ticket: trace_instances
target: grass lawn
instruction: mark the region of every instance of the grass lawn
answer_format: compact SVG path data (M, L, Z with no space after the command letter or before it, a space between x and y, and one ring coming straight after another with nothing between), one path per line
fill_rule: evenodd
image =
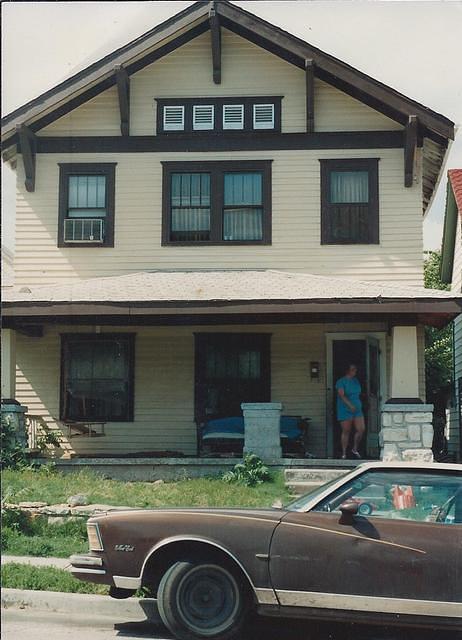
M70 474L62 474L58 472L34 471L28 470L18 471L4 470L3 475L3 496L7 502L42 501L52 504L65 503L70 496L78 493L86 495L91 503L147 508L174 507L270 507L277 498L287 502L289 498L284 482L282 473L275 474L272 482L268 482L252 487L226 483L220 479L212 478L188 479L156 485L146 482L125 482L106 479L93 472L86 470Z
M37 567L16 563L7 563L2 566L2 578L1 582L3 588L9 588L31 590L57 591L71 593L85 593L105 595L108 594L108 586L82 582L73 577L71 574L64 570L51 567Z
M284 484L282 473L275 474L272 481L251 487L227 483L220 479L207 478L184 480L156 485L149 483L108 480L90 471L84 471L67 475L43 469L37 471L27 470L17 471L3 470L3 496L6 502L41 501L51 504L65 503L70 496L77 493L86 494L91 503L147 508L174 507L261 507L270 506L278 499L286 502L289 497ZM25 555L51 557L67 557L74 553L81 553L87 550L86 524L84 519L60 524L48 524L46 516L31 520L19 513L3 513L2 552L11 555Z

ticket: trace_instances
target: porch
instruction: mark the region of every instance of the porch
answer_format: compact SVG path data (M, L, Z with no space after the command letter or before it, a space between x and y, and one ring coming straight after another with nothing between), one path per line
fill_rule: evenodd
M379 436L402 422L401 431L390 434L398 455L410 443L417 448L423 445L406 434L421 432L418 415L411 418L416 428L408 430L403 416L420 404L426 422L431 408L425 407L423 324L445 324L460 309L460 300L448 293L311 276L268 271L215 272L154 272L11 292L5 306L3 341L3 397L13 397L61 436L61 465L77 467L80 459L93 466L132 466L158 468L171 465L192 470L205 463L209 468L234 461L241 456L243 442L236 448L218 448L204 437L204 427L215 418L242 418L241 403L281 403L283 416L292 417L307 424L302 451L283 448L283 457L268 462L279 465L331 461L338 457L338 426L335 416L335 381L343 374L346 363L356 362L363 392L367 429L362 456L376 459L388 444ZM391 418L392 403L400 403L400 414ZM69 428L70 423L89 425L87 431Z

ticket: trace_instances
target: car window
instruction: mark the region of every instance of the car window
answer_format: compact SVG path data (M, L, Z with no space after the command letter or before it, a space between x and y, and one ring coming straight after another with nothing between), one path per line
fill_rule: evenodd
M340 512L339 507L346 500L358 503L358 514L369 517L376 517L448 524L462 524L462 475L417 471L398 471L393 469L385 471L369 471L345 484L319 503L313 511Z

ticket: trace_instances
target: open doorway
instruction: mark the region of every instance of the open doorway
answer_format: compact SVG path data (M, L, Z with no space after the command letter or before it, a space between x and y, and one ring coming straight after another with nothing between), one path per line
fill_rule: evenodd
M326 426L327 430L327 454L335 458L340 457L341 450L340 443L340 427L336 415L336 381L343 376L348 365L355 364L358 368L357 376L362 388L362 401L366 427L366 432L359 449L362 458L377 459L380 453L378 436L380 429L381 382L384 378L383 363L381 356L380 337L361 334L337 334L328 336L328 350L327 385L328 389Z

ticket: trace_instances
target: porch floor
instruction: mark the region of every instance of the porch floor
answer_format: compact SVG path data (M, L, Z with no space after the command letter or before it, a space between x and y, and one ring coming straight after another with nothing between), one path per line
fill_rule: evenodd
M84 468L88 468L100 473L106 477L123 480L138 481L171 480L218 475L230 469L241 459L239 458L207 458L189 457L176 458L132 457L115 457L90 457L59 458L54 460L58 469L64 472L74 472ZM265 462L271 470L302 469L334 469L347 471L356 467L362 461L354 460L303 458L284 458Z

